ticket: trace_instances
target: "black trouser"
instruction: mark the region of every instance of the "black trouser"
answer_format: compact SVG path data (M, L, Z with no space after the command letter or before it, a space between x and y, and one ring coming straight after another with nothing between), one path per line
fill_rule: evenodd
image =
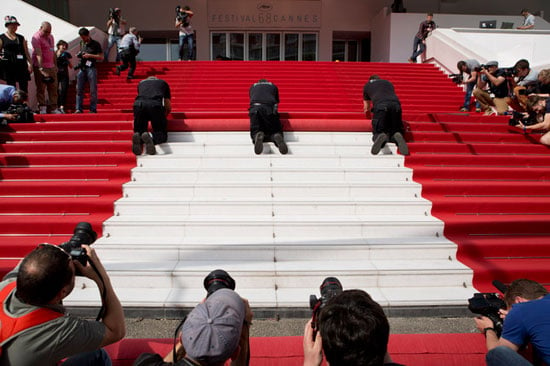
M122 65L119 66L119 70L122 71L126 70L129 66L128 76L133 76L136 68L136 56L135 52L130 49L123 49L120 53L120 57L122 61Z
M142 133L148 131L148 121L151 121L153 141L155 145L163 143L167 141L167 121L165 113L165 109L161 101L153 100L136 100L133 107L134 113L134 132Z
M372 125L373 131L373 141L375 141L378 135L382 133L387 134L391 142L394 134L398 132L402 134L404 133L402 118L402 112L400 102L389 101L387 102L380 102L375 105L373 109Z
M4 75L6 84L13 86L23 91L28 93L28 81L30 80L30 76L27 69L27 65L26 61L23 63L19 63L13 64L9 63L5 66Z
M278 113L274 112L273 106L265 104L258 104L254 103L249 107L250 127L250 134L253 141L256 134L261 130L266 136L266 140L270 139L271 135L278 133L282 133L282 125L280 121Z
M65 106L66 102L67 94L69 83L69 78L67 74L63 73L59 73L57 74L58 82L58 107Z

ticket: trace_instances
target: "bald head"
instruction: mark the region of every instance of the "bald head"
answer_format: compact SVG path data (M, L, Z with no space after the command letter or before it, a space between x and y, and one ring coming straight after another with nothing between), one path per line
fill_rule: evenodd
M51 25L49 22L45 21L41 23L40 30L41 31L43 35L49 35L51 32Z

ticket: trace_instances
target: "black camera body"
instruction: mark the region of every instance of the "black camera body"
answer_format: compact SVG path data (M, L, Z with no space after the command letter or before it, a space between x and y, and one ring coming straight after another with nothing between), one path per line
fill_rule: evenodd
M97 234L92 228L91 224L87 222L80 222L75 227L73 235L70 240L66 242L59 245L62 249L69 253L73 260L78 260L84 267L88 261L88 257L85 250L82 246L83 244L90 245L95 242L97 238Z
M225 271L221 269L217 269L209 273L205 278L203 282L204 287L207 292L207 298L211 295L216 291L223 288L227 288L235 291L236 284L234 279Z
M184 10L182 10L182 7L178 5L175 9L177 21L182 22L184 27L187 27L189 24L189 14Z
M463 75L461 74L450 74L449 77L453 82L453 83L457 84L461 84L463 80Z
M20 104L11 104L6 111L2 113L9 114L15 114L16 116L15 120L8 121L14 123L23 123L34 122L34 113L26 103ZM3 119L6 121L8 120Z
M316 333L318 330L318 324L319 314L321 310L328 302L331 299L343 292L343 287L340 282L336 277L326 277L320 286L320 293L321 295L318 299L315 294L310 295L309 301L312 312L312 320L311 324L313 331L313 339L315 339Z
M76 54L76 56L79 60L79 62L78 64L74 66L74 70L85 69L86 69L86 59L83 58L83 56L85 52L82 50Z
M516 69L512 67L508 68L503 68L505 78L506 77L515 77L517 73Z
M530 126L538 123L537 116L539 115L535 112L529 112L527 116L526 116L522 113L513 110L512 114L512 118L510 118L508 122L510 126L517 126L520 122L525 126Z
M503 322L498 311L506 308L506 304L497 294L493 293L475 293L473 297L467 300L469 304L468 307L472 313L482 315L492 320L495 331L499 338L502 332Z

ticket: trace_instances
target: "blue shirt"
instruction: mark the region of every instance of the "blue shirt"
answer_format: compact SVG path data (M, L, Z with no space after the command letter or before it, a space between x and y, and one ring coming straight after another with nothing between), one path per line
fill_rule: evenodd
M516 345L521 346L527 343L531 343L540 357L546 364L550 364L550 294L541 299L526 302L514 304L504 320L502 337Z
M4 114L3 112L7 110L12 103L13 101L13 97L16 91L16 88L10 85L6 85L0 84L0 118L4 118Z

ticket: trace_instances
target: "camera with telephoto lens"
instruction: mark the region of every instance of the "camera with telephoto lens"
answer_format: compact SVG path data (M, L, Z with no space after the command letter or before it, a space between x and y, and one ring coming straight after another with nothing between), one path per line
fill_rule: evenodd
M34 122L34 113L26 103L20 104L11 104L6 111L2 112L5 114L12 114L16 115L15 120L11 120L3 119L6 123L21 123Z
M175 9L177 21L182 22L184 27L187 27L189 24L189 15L185 10L184 8L182 11L182 7L178 5Z
M209 273L205 278L203 282L205 288L207 292L207 298L211 295L216 291L223 288L227 288L235 291L236 284L234 279L225 271L221 269L217 269Z
M503 75L506 77L515 77L517 73L517 70L513 67L509 67L511 68L503 68Z
M318 330L318 324L319 314L321 310L328 302L331 299L342 293L343 287L340 282L336 277L326 277L320 286L320 298L317 298L316 295L312 294L309 299L310 307L312 310L312 320L311 324L313 331L313 340L315 340L315 337Z
M463 80L463 75L461 74L450 74L449 77L453 82L453 83L457 84L461 84Z
M69 253L73 260L78 260L84 267L87 264L88 258L86 251L82 246L83 244L90 245L95 242L97 238L97 234L92 228L91 224L87 222L79 222L74 229L74 233L70 240L66 242L59 245L62 249Z
M502 332L503 322L499 312L502 309L506 309L506 304L497 293L475 293L473 297L467 300L469 304L468 307L472 313L485 316L492 321L495 332L499 338ZM497 289L503 293L506 292L507 287L499 281L494 280L492 283Z

